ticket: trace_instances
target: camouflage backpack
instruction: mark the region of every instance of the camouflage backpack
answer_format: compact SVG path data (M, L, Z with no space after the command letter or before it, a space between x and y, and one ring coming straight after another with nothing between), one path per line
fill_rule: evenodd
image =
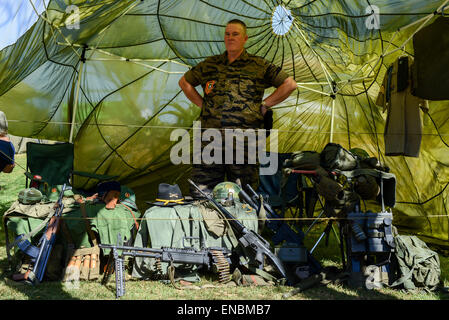
M439 257L437 253L429 249L425 242L424 242L415 236L409 236L399 235L395 237L396 251L396 258L398 265L400 277L390 287L394 287L402 285L405 290L423 289L427 291L434 291L438 286L440 282L440 277L441 273Z

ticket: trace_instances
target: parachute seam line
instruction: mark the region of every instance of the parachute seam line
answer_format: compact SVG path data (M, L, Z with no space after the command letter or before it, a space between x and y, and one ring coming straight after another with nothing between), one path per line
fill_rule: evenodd
M293 74L293 78L296 79L295 56L292 45L288 36L288 35L285 37L288 44L290 48L292 60L293 67L292 68ZM296 105L298 102L299 96L297 93L297 101Z
M110 23L100 31L98 32L102 35L99 36L101 37L96 45L93 49L92 53L91 54L87 60L91 60L90 59L93 55L95 52L95 51L103 40L105 35L107 31L111 26L115 22L121 18L126 15L127 11L128 12L137 6L140 2L140 0L134 0L134 4L131 5L126 9L120 15L115 17L112 21L108 22Z
M351 148L351 141L350 137L349 120L349 116L347 107L346 102L344 99L342 99L346 115L346 126L347 130L348 144L350 150Z
M106 159L108 159L111 155L115 153L122 161L125 165L134 170L136 170L136 168L127 163L121 155L117 150L120 146L120 145L116 148L112 147L105 138L102 132L98 126L96 126L98 130L98 132L106 145L108 147L111 149L111 153L108 155ZM94 118L95 124L98 124L98 112L96 113L94 113ZM99 169L98 167L97 171Z
M97 109L102 103L103 101L120 90L142 79L151 73L155 71L154 69L149 71L141 76L128 83L127 83L121 87L120 87L106 95L96 104L88 115L87 114L86 120L81 126L75 138L76 140L76 138L81 131L87 126L87 122L89 118L91 118L95 119L95 115L94 113ZM90 178L89 177L83 186L85 186L90 180ZM92 125L96 125L96 126L98 130L99 126L98 123ZM99 165L101 166L106 160L105 160ZM93 172L95 173L99 168L98 166L97 169ZM165 63L163 63L159 66L161 66ZM112 154L113 152L109 153Z
M365 94L370 110L371 116L373 123L373 127L372 131L374 131L374 133L376 141L377 151L377 155L378 159L381 159L381 154L379 142L377 129L373 109L371 98L370 98L366 89L366 86L364 81L363 84L365 90ZM381 165L383 165L385 161L381 161ZM358 99L358 97L356 97L360 105L362 105L361 104ZM371 124L369 120L368 122L371 128ZM383 154L382 157L383 159Z
M304 28L309 32L314 34L321 38L330 39L336 40L345 45L345 44L341 39L340 37L335 37L322 35L312 30L315 29L335 29L345 33L348 39L351 39L359 43L364 43L368 40L381 40L378 38L374 37L365 39L357 38L354 36L347 34L347 31L337 26L322 27L313 25L306 22L302 21L302 25L305 25L310 27L314 29ZM350 49L352 54L358 56L349 48L346 44L346 48ZM364 55L371 53L369 52Z
M364 83L364 86L366 93L371 86L376 80L381 68L382 68L382 63L384 59L384 54L389 48L392 43L393 39L395 38L398 33L398 31L396 31L390 39L388 43L389 43L387 48L384 48L384 41L382 36L382 32L379 28L379 34L381 49L382 54L378 57L380 58L374 58L377 60L375 65L370 69L372 70L368 73L367 77L369 77L373 71L377 66L377 65L381 60L381 63L377 73L368 89L366 87ZM359 72L361 72L364 67L372 61L374 62L374 59L370 59L372 60L368 61L358 69L356 73L352 75L350 79L348 80L352 80ZM345 84L338 90L340 91L347 85Z
M71 79L68 83L65 90L60 99L59 103L56 104L56 107L54 111L50 115L50 120L54 117L56 113L59 109L61 106L63 100L66 95L68 90L72 83L73 79L73 78L76 73L75 71L72 71ZM44 125L35 133L33 135L37 136L38 135L52 122L46 121Z
M308 3L306 3L296 9L302 9L302 8L310 5L317 1L318 0L313 0L309 1Z
M336 74L333 69L329 66L327 62L321 61L321 56L318 55L318 54L306 40L307 45L313 53L317 56L319 56L320 57L316 59L320 62L320 65L322 65L323 71L327 80L326 72L330 77L330 74L328 70L323 70L328 67L337 78L338 78ZM336 62L332 54L331 54L326 50L322 48L319 48L323 51L329 56L334 63L336 65L340 64ZM345 61L338 50L336 52L340 57L340 58L343 62ZM303 29L307 30L311 31L309 32L316 34L318 37L319 35L306 28ZM331 88L332 87L328 80L328 84ZM300 33L298 34L304 38L304 36ZM325 67L323 65L324 62Z
M405 204L422 205L423 205L437 197L441 195L445 190L449 184L449 182L448 182L441 191L426 200L422 202L417 202L401 201L397 201L397 203Z
M366 92L370 90L370 89L374 83L377 83L376 80L378 78L382 65L382 63L381 62L381 67L378 68L377 71L376 75L374 76L374 80L370 83L367 89L365 90ZM363 94L364 94L364 92L360 92L360 93L354 95L344 94L343 93L339 93L339 95L344 96L357 96ZM382 55L381 58L383 62L384 57ZM377 66L377 64L380 60L376 63ZM374 68L371 69L375 70ZM371 74L372 70L370 73Z
M71 45L71 44L58 27L52 25L48 19L41 14L39 14L32 1L33 0L29 0L30 4L32 5L33 9L37 16L41 18L44 22L46 22L50 25L51 29L58 31L61 36L72 49L77 56L81 59L81 55L80 57L78 53ZM47 15L48 7L48 5L44 12L46 16Z
M164 14L160 14L153 13L155 14L148 13L150 14L127 14L127 16L159 16L163 17L190 21L198 23L203 24L220 27L225 27L225 25L212 23L185 17L179 16L175 16Z
M237 12L233 12L233 11L222 8L211 4L203 0L201 0L199 1L203 3L206 5L217 9L225 12L237 15L241 17L243 17L255 20L265 20L265 18L257 18L245 15Z
M134 64L143 66L167 73L179 73L177 72L171 72L144 64L138 62L168 62L190 68L192 66L190 65L179 62L174 58L162 59L131 59L121 56L115 54L102 49L97 49L95 50L105 55L110 56L115 58L117 59L110 59L109 61L125 62L129 62ZM108 61L105 57L105 59L98 58L96 59L92 59L89 61Z
M446 147L449 147L449 146L442 137L435 122L434 121L429 112L424 113L427 114L434 126L436 131L437 131L437 134L440 138L443 143Z
M94 172L95 174L100 168L113 153L117 153L117 155L121 158L117 151L118 147L119 148L141 130L144 127L140 127L119 144L117 147L112 149L111 151L97 167ZM161 112L178 96L181 91L179 91L176 95L155 113L151 118L144 122L144 124L149 122L153 120L155 116L156 116ZM153 164L152 162L148 167L144 167L144 169L134 169L140 171L140 173L144 172L150 165L154 165ZM89 177L84 185L84 186L89 182L90 178Z
M71 65L62 64L52 60L49 56L48 53L47 47L44 39L46 26L45 19L42 31L42 41L44 50L47 60L58 65L63 65L61 66L69 67L73 69L72 76L71 76L73 79L74 73L78 74L76 66L78 65L79 61L77 62L75 67ZM57 105L55 109L50 115L49 120L53 119L54 116L61 106L62 100L63 100L72 81L73 80L69 81L67 87L64 92L59 103ZM47 127L50 122L51 121L46 121L46 123L33 135L37 135L39 134ZM61 50L61 51L65 50L65 48Z
M188 64L178 53L168 40L167 40L164 29L163 29L159 13L160 11L160 6L161 0L158 0L157 11L157 18L158 24L162 34L162 36L164 39L166 43L172 51L183 63Z
M126 48L130 47L141 46L153 43L159 41L164 40L164 38L159 38L157 39L140 43L126 45L118 46L101 47L97 47L97 50L113 49Z
M269 51L271 51L271 48L273 47L274 43L276 40L277 38L277 42L274 54L272 57L271 61L269 61L273 64L274 61L279 50L279 41L280 37L276 36L274 36L274 38L272 42L272 46L271 45L270 50L265 53L264 60L268 54Z
M295 38L293 39L298 48L301 55L302 59L305 63L307 67L308 68L311 75L312 75L316 82L318 82L319 81L317 75L316 76L308 62L308 59L305 58L304 53L302 49L300 44L298 42L297 38ZM324 92L324 86L322 85L320 85L321 88Z
M225 12L234 14L240 17L244 17L249 19L258 20L265 20L265 18L257 18L249 16L246 15L238 12L236 12L222 8L218 6L216 6L207 2L203 0L199 0L206 5L211 7Z
M285 45L283 40L281 41L282 45L282 56L280 68L282 69L284 65L285 53ZM292 59L293 61L293 56Z
M56 64L73 68L73 66L71 65L65 65L52 60L48 57L48 53L46 51L45 42L44 44L44 51L47 60L55 63ZM32 73L44 65L47 61L44 61L38 66L32 70L26 75L22 78L22 80L25 79ZM6 93L11 90L15 88L20 82L19 80L18 82L14 84L9 88L4 88L6 89L0 96L1 97ZM2 51L7 48L6 46ZM13 44L11 45L7 47L9 47L13 45L15 44ZM43 26L44 29L45 25L45 23ZM44 31L43 34L44 36Z
M270 15L270 13L256 6L245 0L241 0L241 1L250 6L268 15ZM270 8L267 3L266 3L269 8Z
M321 58L312 47L308 41L303 34L295 21L293 21L293 24L296 28L306 44L310 49L320 64L322 68L323 72L330 87L332 87L332 82L333 80L328 73L325 66L324 65L321 60Z
M268 36L268 32L272 37L271 29L272 28L268 26L268 27L261 32L256 35L255 35L250 38L254 38L259 36L265 33L267 33L262 36L262 39L264 39ZM252 44L246 47L246 50L248 50L262 40L257 40L257 43L256 41ZM259 49L260 51L260 48Z
M271 41L270 47L268 49L262 57L265 58L267 54L271 49L273 45L273 41L272 39L274 35L271 31L270 29L270 34L268 38L265 41L265 43L268 43L268 41ZM260 51L264 48L266 48L266 46L260 46L259 49L258 48L256 52L253 53L256 55L258 55L259 51Z

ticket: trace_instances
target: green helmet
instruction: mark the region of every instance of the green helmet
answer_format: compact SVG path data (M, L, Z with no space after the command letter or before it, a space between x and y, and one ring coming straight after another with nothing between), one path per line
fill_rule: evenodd
M217 201L224 204L233 204L233 200L235 199L239 199L239 192L243 189L235 183L231 182L223 182L216 185L213 190L213 198Z
M43 197L42 193L37 189L35 188L28 188L19 192L18 197L19 202L26 205L29 205L37 203L41 201Z

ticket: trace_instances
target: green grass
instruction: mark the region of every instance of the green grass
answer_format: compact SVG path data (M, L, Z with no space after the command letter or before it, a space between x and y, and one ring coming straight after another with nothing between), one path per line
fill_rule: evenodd
M127 300L175 300L179 299L190 300L283 300L282 295L290 291L292 287L282 286L252 287L242 287L220 286L209 280L206 275L200 282L193 285L209 287L199 290L190 289L178 290L170 285L155 281L126 280L126 294L120 299ZM8 267L6 256L4 229L2 224L0 232L0 300L115 300L115 282L113 276L106 286L101 285L100 280L92 281L81 281L79 288L70 288L65 286L60 282L44 282L34 287L26 284L16 283L6 279L6 271ZM288 300L440 300L449 298L447 294L437 293L405 293L401 291L387 288L376 290L354 289L341 285L330 284L326 286L316 286L303 292L290 297ZM25 178L22 167L16 166L12 174L0 174L0 215L5 212L17 198L17 193L25 187ZM341 267L340 251L335 236L331 232L328 247L323 239L314 252L314 257L320 261L323 266L332 266ZM441 278L445 286L449 286L449 258L440 255L442 274ZM306 247L311 248L318 238L324 228L323 224L316 226L305 240ZM26 155L17 155L16 160L21 166L25 167Z

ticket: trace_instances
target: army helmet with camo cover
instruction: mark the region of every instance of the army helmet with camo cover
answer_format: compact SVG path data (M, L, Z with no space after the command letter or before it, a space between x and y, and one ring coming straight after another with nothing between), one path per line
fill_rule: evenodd
M225 181L218 184L214 187L213 192L213 198L217 201L223 204L227 205L231 205L234 203L234 199L239 199L239 194L241 190L242 190L240 186L233 182L229 182Z
M42 193L37 189L35 188L28 188L19 192L18 197L19 202L22 204L29 205L37 203L41 201L43 197Z

